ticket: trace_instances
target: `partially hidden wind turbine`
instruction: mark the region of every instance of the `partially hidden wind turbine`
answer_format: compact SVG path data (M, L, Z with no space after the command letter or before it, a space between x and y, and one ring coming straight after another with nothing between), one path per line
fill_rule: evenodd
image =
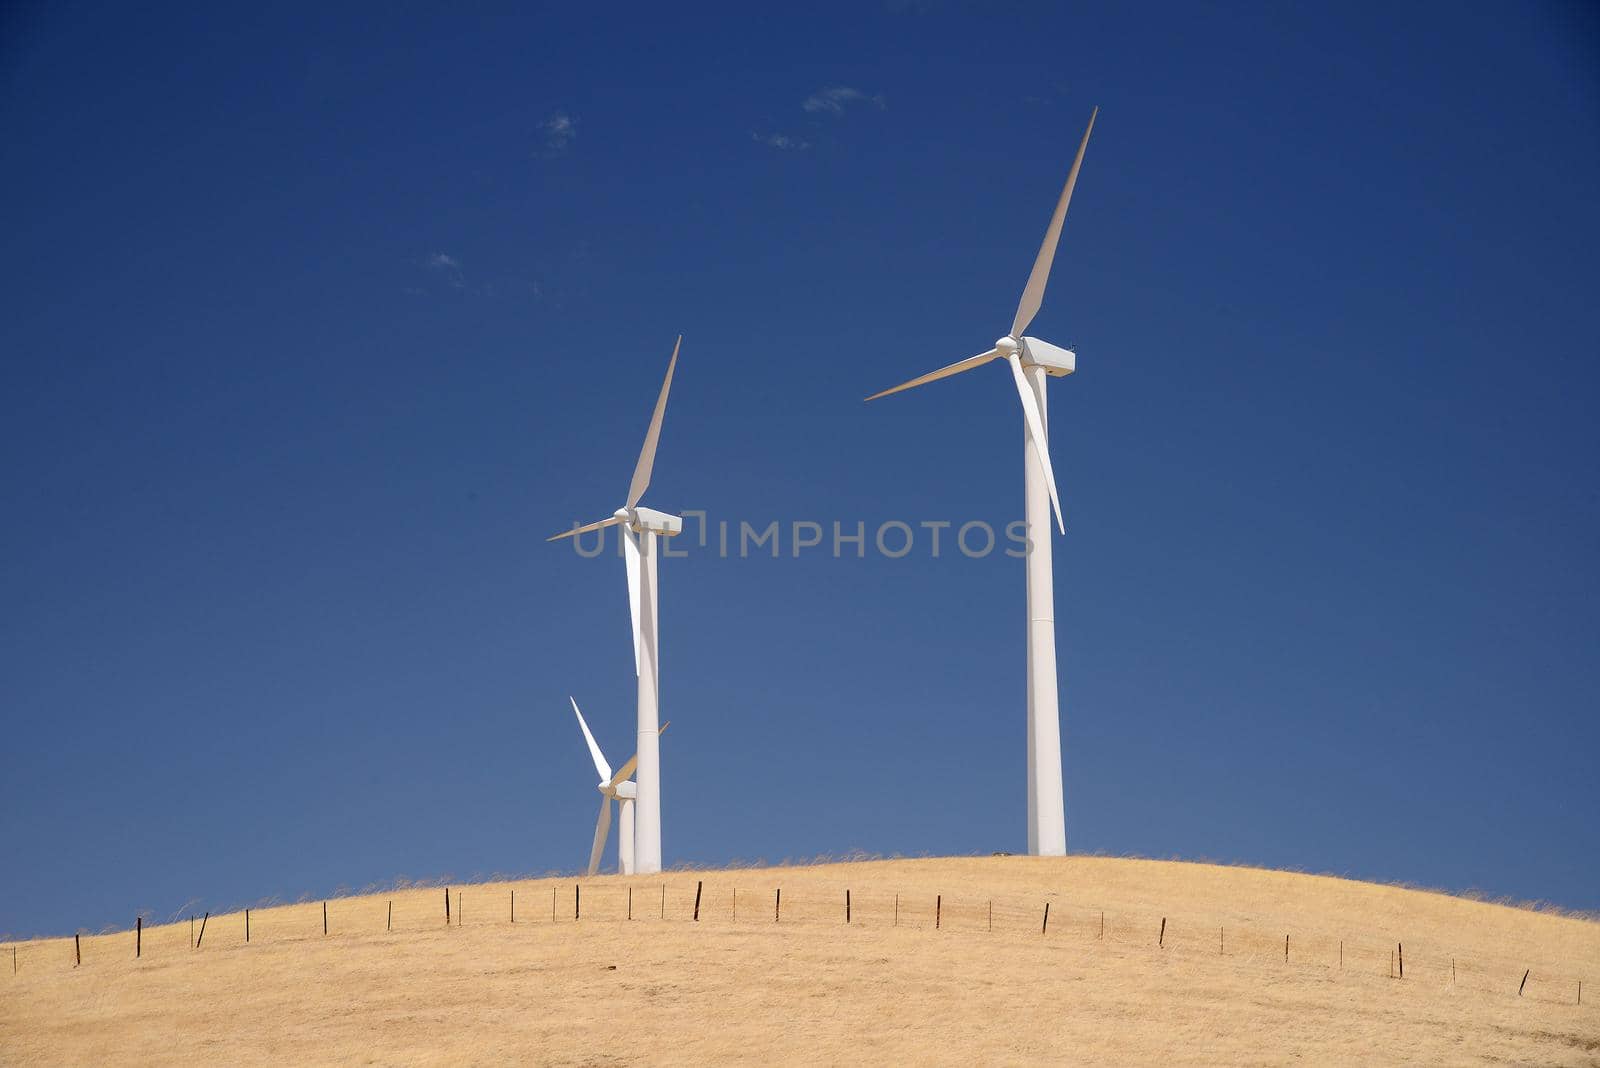
M1021 402L1025 426L1025 473L1028 637L1027 650L1028 846L1031 855L1065 855L1066 845L1056 662L1050 517L1053 508L1057 527L1065 531L1048 449L1046 376L1067 376L1075 370L1075 353L1024 334L1040 307L1063 224L1098 108L1092 113L1021 298L1009 333L996 341L991 349L866 398L872 400L944 378L1002 359L1007 362Z
M600 779L598 786L602 799L586 875L593 876L598 870L611 823L611 804L617 803L619 818L618 853L618 872L625 875L635 873L635 805L637 797L637 784L629 780L638 763L637 754L614 773L604 757L574 699L569 697ZM661 725L658 735L670 725L670 721Z
M649 483L682 335L675 345L624 504L609 518L565 531L548 539L553 541L616 525L622 526L637 678L637 794L634 827L634 860L637 873L652 874L661 871L661 821L660 817L658 607L657 602L658 538L681 534L682 518L637 505Z

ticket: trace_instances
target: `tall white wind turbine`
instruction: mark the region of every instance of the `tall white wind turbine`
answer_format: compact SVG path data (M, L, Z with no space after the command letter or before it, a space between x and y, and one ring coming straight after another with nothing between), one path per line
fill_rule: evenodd
M576 704L575 698L569 697L599 776L598 788L602 796L587 872L589 876L595 875L599 867L611 823L611 804L617 803L619 822L618 847L618 870L620 874L633 874L635 870L635 807L637 796L637 784L629 780L638 763L637 754L615 772L610 768ZM662 723L659 734L671 724Z
M941 379L1002 359L1008 363L1021 403L1025 426L1025 482L1027 549L1027 651L1028 853L1035 855L1065 855L1066 846L1056 659L1050 519L1052 508L1058 528L1065 531L1048 449L1046 376L1067 376L1075 370L1075 353L1023 334L1039 311L1062 227L1098 108L1094 109L1028 279L1008 335L997 340L991 349L866 398L872 400Z
M547 540L553 541L616 525L622 526L637 677L637 793L634 832L635 870L642 875L661 871L661 819L660 815L658 606L657 601L658 539L677 535L683 530L681 517L637 506L649 483L681 339L680 335L675 346L623 506L609 518L559 533Z

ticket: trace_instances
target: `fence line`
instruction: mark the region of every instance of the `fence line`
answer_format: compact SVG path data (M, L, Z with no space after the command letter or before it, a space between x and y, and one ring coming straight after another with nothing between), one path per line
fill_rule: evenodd
M1283 932L1189 921L1186 917L1105 909L1064 900L1057 893L1034 900L923 894L806 884L784 888L776 878L754 892L773 892L773 923L934 931L1015 938L1025 933L1051 944L1143 946L1171 954L1224 958L1239 967L1316 970L1414 983L1439 983L1488 994L1556 1004L1582 1006L1582 975L1527 964L1508 952L1477 960L1441 952L1403 953L1403 943L1333 935L1305 927ZM205 943L207 913L191 943L180 922L145 926L141 915L132 930L12 943L14 982L47 968L91 967L104 960L163 959L179 947L200 954L337 936L397 936L438 931L440 914L425 894L403 896L346 898L240 911L241 924L223 923ZM553 884L550 923L702 923L736 922L737 892L704 894L707 881L670 878L585 884L581 881ZM447 888L443 907L447 926L540 928L546 921L510 918L500 908L475 910L474 922L466 925L460 889L453 903ZM660 888L659 913L632 910L632 891ZM572 910L568 921L558 905L564 897ZM514 887L500 904L514 904ZM501 892L475 886L480 896Z

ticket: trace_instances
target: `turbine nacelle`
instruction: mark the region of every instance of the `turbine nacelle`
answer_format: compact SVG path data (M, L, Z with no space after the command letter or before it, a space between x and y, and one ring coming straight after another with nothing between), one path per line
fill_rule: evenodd
M1072 374L1075 370L1075 353L1071 350L1062 348L1032 337L1021 338L1022 346L1021 361L1024 367L1035 365L1041 367L1048 375L1062 377Z
M632 509L619 509L616 514L630 530L636 533L651 532L661 536L675 536L682 532L683 522L681 517L645 507L636 507Z

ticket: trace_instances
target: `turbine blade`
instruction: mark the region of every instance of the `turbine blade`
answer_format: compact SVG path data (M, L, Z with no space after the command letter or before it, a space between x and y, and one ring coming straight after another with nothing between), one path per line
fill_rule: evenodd
M608 785L613 787L627 780L635 772L638 761L638 757L636 753L625 765L614 774ZM660 726L657 731L658 737L669 726L671 721L667 721Z
M1022 369L1019 356L1012 354L1008 358L1022 404L1031 442L1040 463L1060 530L1064 535L1064 523L1058 498L1042 416L1034 393Z
M614 787L619 784L626 781L635 771L638 763L638 757L635 753L615 774L611 779L608 785Z
M681 341L679 334L664 380L630 486L625 507L631 509L636 505L648 486L650 480L665 409Z
M569 698L592 756L600 782L604 783L612 777L612 772L584 719L574 699L569 694Z
M613 516L606 519L568 530L548 538L551 542L611 526L621 522L621 518Z
M960 373L985 364L999 356L998 350L991 349L987 352L970 357L868 397L864 400L870 401Z
M594 876L597 872L608 835L611 818L611 796L603 795L595 831L587 875Z
M622 532L625 544L624 548L627 570L629 603L632 623L632 637L637 677L640 671L641 657L640 574L641 566L639 536L630 529L626 529Z
M1032 269L1018 308L1010 334L1020 338L1040 308L1064 219L1068 209L1085 151L1098 111L1097 106L1092 114Z

